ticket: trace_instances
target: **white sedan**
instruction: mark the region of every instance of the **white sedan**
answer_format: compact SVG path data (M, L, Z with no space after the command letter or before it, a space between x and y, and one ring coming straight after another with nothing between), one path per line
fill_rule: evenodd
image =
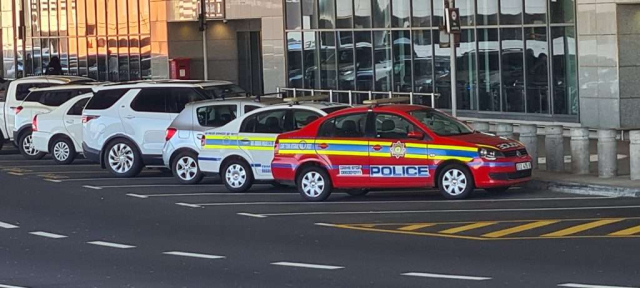
M35 149L52 155L55 162L59 164L69 164L73 162L78 153L82 151L82 111L93 94L88 93L72 99L50 112L34 116L32 125L33 135L33 142Z

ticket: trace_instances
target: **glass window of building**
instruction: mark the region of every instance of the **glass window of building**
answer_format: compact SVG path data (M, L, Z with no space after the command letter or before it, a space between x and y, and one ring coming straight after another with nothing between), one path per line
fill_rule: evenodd
M319 68L316 50L316 36L315 32L304 32L303 35L304 44L303 45L303 64L304 70L303 74L304 78L304 88L318 88L318 73Z
M287 45L288 83L289 87L296 88L303 88L302 78L303 80L302 65L302 33L298 32L287 32Z
M522 11L523 9L522 4L522 0L500 0L500 24L505 25L517 25L522 24Z
M460 47L456 51L456 64L457 72L456 76L457 84L457 108L464 110L477 109L477 85L476 62L476 57L477 53L475 45L475 31L472 29L462 29L460 36Z
M130 52L129 67L129 79L133 81L133 80L137 80L141 79L140 74L140 47L139 38L135 36L129 38L129 48Z
M451 53L450 48L441 48L438 44L440 41L440 37L443 37L443 33L440 33L440 31L434 30L433 36L434 58L434 77L435 81L434 92L440 94L440 96L437 100L436 105L437 108L451 108L451 98L450 65L450 55Z
M87 59L88 61L87 54L88 53L87 46L87 39L83 37L79 37L77 42L78 46L78 75L89 75L87 67Z
M373 22L373 28L389 28L391 25L391 13L390 0L372 0Z
M286 20L286 28L292 30L301 29L301 6L299 0L285 0Z
M374 64L375 86L376 91L390 91L392 85L391 81L393 65L392 61L390 31L374 31Z
M525 7L524 24L546 24L547 0L525 0Z
M338 54L337 58L338 64L338 89L343 90L355 90L355 77L356 79L354 61L354 48L353 35L351 31L339 31L338 34L337 52Z
M355 28L370 28L372 19L371 20L372 14L371 0L354 0L354 13L355 11L354 24Z
M575 18L574 12L575 2L572 0L556 0L550 2L550 14L551 23L573 23Z
M302 23L303 29L318 29L318 11L317 0L301 0L302 4Z
M319 53L320 59L320 89L337 89L337 78L336 53L335 32L320 32L320 49Z
M499 53L500 53L498 37L498 29L477 29L478 45L478 94L479 110L488 111L500 111L501 104L500 89L501 86L499 64L500 66Z
M333 29L335 26L335 11L334 0L319 0L319 18L318 27L321 29Z
M96 13L96 8L101 6L96 6L95 2L90 0L86 0L88 1L85 1L86 5L86 12L85 10L86 16L86 36L95 35L97 35L98 31L98 27ZM100 8L103 9L105 8Z
M409 28L410 26L411 7L410 0L392 0L392 26L400 28ZM415 1L418 2L420 1ZM423 1L426 2L428 1Z
M128 18L129 34L130 34L134 35L139 33L139 27L138 6L138 1L134 0L130 0L128 3Z
M413 27L431 27L431 1L420 1L414 0L412 3L412 23Z
M401 31L392 31L393 39L393 71L394 91L407 92L412 91L412 46L410 32L409 30L405 30Z
M476 14L477 25L498 25L498 0L477 0L477 16Z
M127 4L127 0L118 0L117 4L118 20L118 29L118 34L121 35L126 35L129 33L128 30L128 17L127 10L128 6ZM131 0L132 2L136 0Z
M501 42L502 90L502 110L508 112L525 112L524 70L524 57L523 59L524 46L521 28L502 28L500 31Z
M118 70L117 68L118 73L118 77L119 81L128 81L129 79L129 46L128 48L129 41L126 36L121 36L118 41Z
M356 83L356 90L365 91L373 89L373 81L374 77L373 68L373 53L371 36L371 32L367 31L354 31L355 45L355 61L356 77L355 75Z
M336 28L353 28L353 22L352 24L353 18L353 1L342 1L336 0Z
M456 7L459 8L460 17L460 21L462 26L473 26L475 23L474 19L475 17L475 1L469 1L471 0L467 1L456 1Z
M413 52L414 64L413 74L414 92L425 93L433 92L433 48L431 40L431 30L419 30L413 32ZM431 105L430 101L428 105Z
M549 108L548 65L549 61L548 56L547 29L543 27L538 28L524 28L525 44L526 92L526 105L528 113L549 113Z
M553 56L552 61L553 65L552 72L553 77L552 81L553 85L553 109L555 114L564 114L577 115L579 106L577 94L578 89L577 84L577 69L575 45L575 31L573 26L567 27L551 27L552 54Z

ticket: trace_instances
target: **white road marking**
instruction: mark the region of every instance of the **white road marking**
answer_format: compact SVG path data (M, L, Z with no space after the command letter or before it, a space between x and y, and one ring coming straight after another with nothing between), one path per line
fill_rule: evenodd
M61 182L60 180L52 179L44 179L44 181L46 181L56 183L61 183Z
M266 216L258 214L246 213L237 213L237 215L245 216L249 217L260 218L266 218Z
M55 174L93 174L106 173L106 172L101 170L99 171L51 171L31 172L24 172L23 174L27 175L31 175L50 174L48 175Z
M12 229L19 228L19 226L3 222L0 222L0 228L8 229Z
M559 284L558 287L564 287L583 288L636 288L638 287L624 286L619 286L599 285L581 284L577 283L567 283L563 284Z
M9 172L7 173L15 176L22 176L25 174L21 173L13 172Z
M76 181L108 181L137 180L148 180L169 179L173 179L173 177L169 177L159 176L157 177L146 177L124 178L74 178L60 179L59 181L63 182Z
M4 169L23 168L32 168L39 167L37 168L44 167L53 167L51 168L59 167L63 167L67 168L71 167L88 166L96 166L96 164L75 164L71 165L31 165L11 166L0 166L0 169Z
M168 184L163 185L161 184L146 184L142 185L121 185L99 186L93 186L101 189L112 188L138 188L157 187L184 187L187 185L182 185L178 184L174 185ZM193 187L214 187L225 186L222 184L202 184L204 185L199 185Z
M56 239L65 238L69 236L64 235L51 233L42 231L33 231L28 233L30 234L43 237L44 237Z
M314 225L326 227L334 227L338 226L338 225L326 223L314 223Z
M287 195L289 196L294 195L300 195L296 192L288 193L273 193L265 192L263 193L257 192L253 193L189 193L169 194L134 194L128 195L134 197L143 196L148 197L171 197L194 196L266 196ZM197 187L201 185L199 185L191 187ZM134 196L133 195L138 195Z
M101 190L102 188L100 187L88 185L83 185L84 188L87 188L97 190Z
M273 264L271 265L284 266L292 267L305 268L318 269L331 270L342 269L345 267L339 266L324 265L314 264L305 263L287 262L275 262L270 264Z
M433 278L448 279L465 280L480 281L493 279L489 277L467 276L463 275L437 274L431 273L414 272L410 272L408 273L404 273L400 275L407 276L420 277Z
M125 249L135 248L137 246L128 245L124 244L116 243L101 241L92 241L90 242L86 242L89 244L108 247L114 248Z
M140 198L144 199L149 197L148 196L131 193L129 193L125 195L132 197Z
M614 209L629 209L640 208L640 205L634 205L630 206L599 206L577 207L564 207L542 208L515 208L493 209L462 209L448 210L444 209L440 210L400 210L378 211L347 211L333 212L329 211L321 212L305 212L283 213L266 213L261 215L269 217L270 216L294 216L317 215L346 215L369 214L404 214L427 213L454 213L471 212L475 213L482 212L506 212L529 211L552 211L575 210L586 210L601 209L605 210Z
M175 251L171 251L169 252L163 252L163 254L170 255L180 256L197 258L212 259L222 259L227 258L224 256L214 255L185 252Z
M188 207L193 208L202 208L201 206L193 204L185 203L175 203L176 205Z
M0 288L26 288L28 287L21 286L17 286L2 284L0 284Z

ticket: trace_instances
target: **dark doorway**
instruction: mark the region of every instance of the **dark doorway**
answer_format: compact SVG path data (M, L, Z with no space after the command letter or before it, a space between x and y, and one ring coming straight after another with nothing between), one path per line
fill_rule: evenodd
M260 39L261 39L259 31L244 31L242 32L237 32L238 50L238 84L247 91L254 95L259 95L263 94L262 59L262 55Z

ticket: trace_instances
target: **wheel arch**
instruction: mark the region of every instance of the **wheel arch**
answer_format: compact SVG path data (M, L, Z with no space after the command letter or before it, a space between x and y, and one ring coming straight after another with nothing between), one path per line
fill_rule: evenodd
M434 185L437 188L439 188L439 179L443 170L448 166L453 165L458 165L464 167L467 171L472 177L475 184L475 176L474 174L466 163L459 160L455 160L451 159L452 160L446 160L439 164L434 175L435 178Z
M73 146L73 140L68 135L59 132L50 137L49 141L47 145L48 148L50 152L53 150L52 147L56 140L65 138L72 141L71 145L72 144ZM74 149L76 148L74 147L73 147Z
M228 155L221 160L221 162L219 170L219 174L222 176L224 172L223 170L227 163L233 160L236 160L244 162L251 171L253 174L252 168L249 161L244 157L242 155L236 154L232 154Z
M23 125L25 126L21 127L15 135L17 135L17 139L14 139L14 143L15 142L19 144L20 140L25 133L32 132L32 128L31 125Z
M103 149L100 150L100 164L101 168L106 168L106 164L104 161L104 156L106 152L106 147L108 147L115 141L121 139L127 140L133 144L133 148L140 154L141 154L141 150L137 143L130 137L126 135L121 134L118 134L111 136L104 142ZM143 165L144 167L143 157L140 157Z
M171 155L169 159L169 165L173 166L173 163L177 156L184 152L192 152L196 154L196 158L195 161L198 161L197 156L199 153L193 149L188 147L181 147L183 148L176 149ZM173 169L173 167L170 167L168 168Z
M332 183L335 183L334 179L326 165L320 161L316 160L309 160L304 162L297 167L296 168L294 178L294 182L297 186L297 180L300 175L304 169L314 166L323 169L331 179L330 179Z

